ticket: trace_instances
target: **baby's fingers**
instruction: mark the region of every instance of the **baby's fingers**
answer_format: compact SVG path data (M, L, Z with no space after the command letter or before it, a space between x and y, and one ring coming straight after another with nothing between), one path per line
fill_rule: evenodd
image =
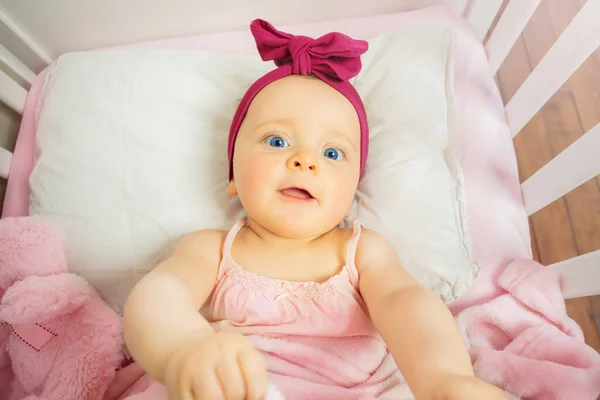
M256 351L244 351L239 354L238 360L246 386L247 400L263 400L267 391L267 375L265 366L261 355Z
M225 400L246 400L246 388L240 368L237 361L237 352L232 351L230 353L220 359L217 366L216 371Z
M215 370L212 368L207 368L207 369L200 371L196 376L193 383L192 392L194 400L222 400L226 399L221 388L220 382Z

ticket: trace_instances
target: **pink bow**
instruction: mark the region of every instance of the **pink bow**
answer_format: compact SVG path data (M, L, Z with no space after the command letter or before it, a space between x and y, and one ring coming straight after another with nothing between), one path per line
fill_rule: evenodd
M335 32L329 33L316 39L304 36L296 36L279 31L266 21L258 19L252 22L250 28L256 42L258 50L263 61L273 60L278 67L287 64L292 64L292 73L304 75L313 73L318 76L336 80L346 81L355 76L360 72L362 65L360 56L368 50L368 42L361 40L355 40L341 33Z

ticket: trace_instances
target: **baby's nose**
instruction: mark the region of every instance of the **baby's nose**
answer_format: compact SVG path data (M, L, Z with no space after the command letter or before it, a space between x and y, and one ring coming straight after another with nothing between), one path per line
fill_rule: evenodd
M319 169L318 160L314 156L314 155L307 151L302 151L289 158L287 162L287 166L291 171L298 172L311 172L315 175L319 174Z

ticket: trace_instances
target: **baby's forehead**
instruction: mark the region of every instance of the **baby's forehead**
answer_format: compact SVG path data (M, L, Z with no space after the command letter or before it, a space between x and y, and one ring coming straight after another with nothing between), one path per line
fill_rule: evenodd
M357 131L360 135L360 125L357 113L351 102L342 94L323 81L311 76L290 75L284 78L274 81L261 90L254 98L248 110L246 117L259 124L266 123L271 120L292 119L298 118L303 119L310 119L336 125L336 129L348 131Z
M307 94L311 94L313 98L327 96L331 99L337 98L340 100L346 99L343 95L326 83L319 79L311 75L290 75L274 81L273 81L260 90L253 100L253 103L264 99L285 98L296 98Z

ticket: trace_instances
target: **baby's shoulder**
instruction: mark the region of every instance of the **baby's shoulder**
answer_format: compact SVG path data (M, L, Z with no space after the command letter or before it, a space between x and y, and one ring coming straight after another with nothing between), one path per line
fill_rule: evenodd
M227 231L212 229L201 229L188 234L181 239L182 242L191 243L196 243L200 242L205 243L218 244L224 242L226 238L228 232Z
M183 254L190 257L207 259L220 260L222 254L222 250L228 233L225 231L210 229L205 229L193 232L186 235L177 243L175 250L175 254Z
M389 245L390 242L382 235L370 229L361 226L360 230L360 234L356 237L357 243L356 242L357 249L372 249ZM337 228L335 238L339 241L348 244L351 242L353 237L356 232L354 228Z
M360 230L360 234L357 239L358 239L358 246L380 245L384 245L389 244L389 241L382 235L370 229L366 228L361 225ZM337 228L337 237L341 240L351 240L355 232L355 228Z
M396 250L392 243L383 235L370 229L362 228L360 238L357 244L355 259L357 266L364 266L372 264L386 264L397 259L397 255Z

